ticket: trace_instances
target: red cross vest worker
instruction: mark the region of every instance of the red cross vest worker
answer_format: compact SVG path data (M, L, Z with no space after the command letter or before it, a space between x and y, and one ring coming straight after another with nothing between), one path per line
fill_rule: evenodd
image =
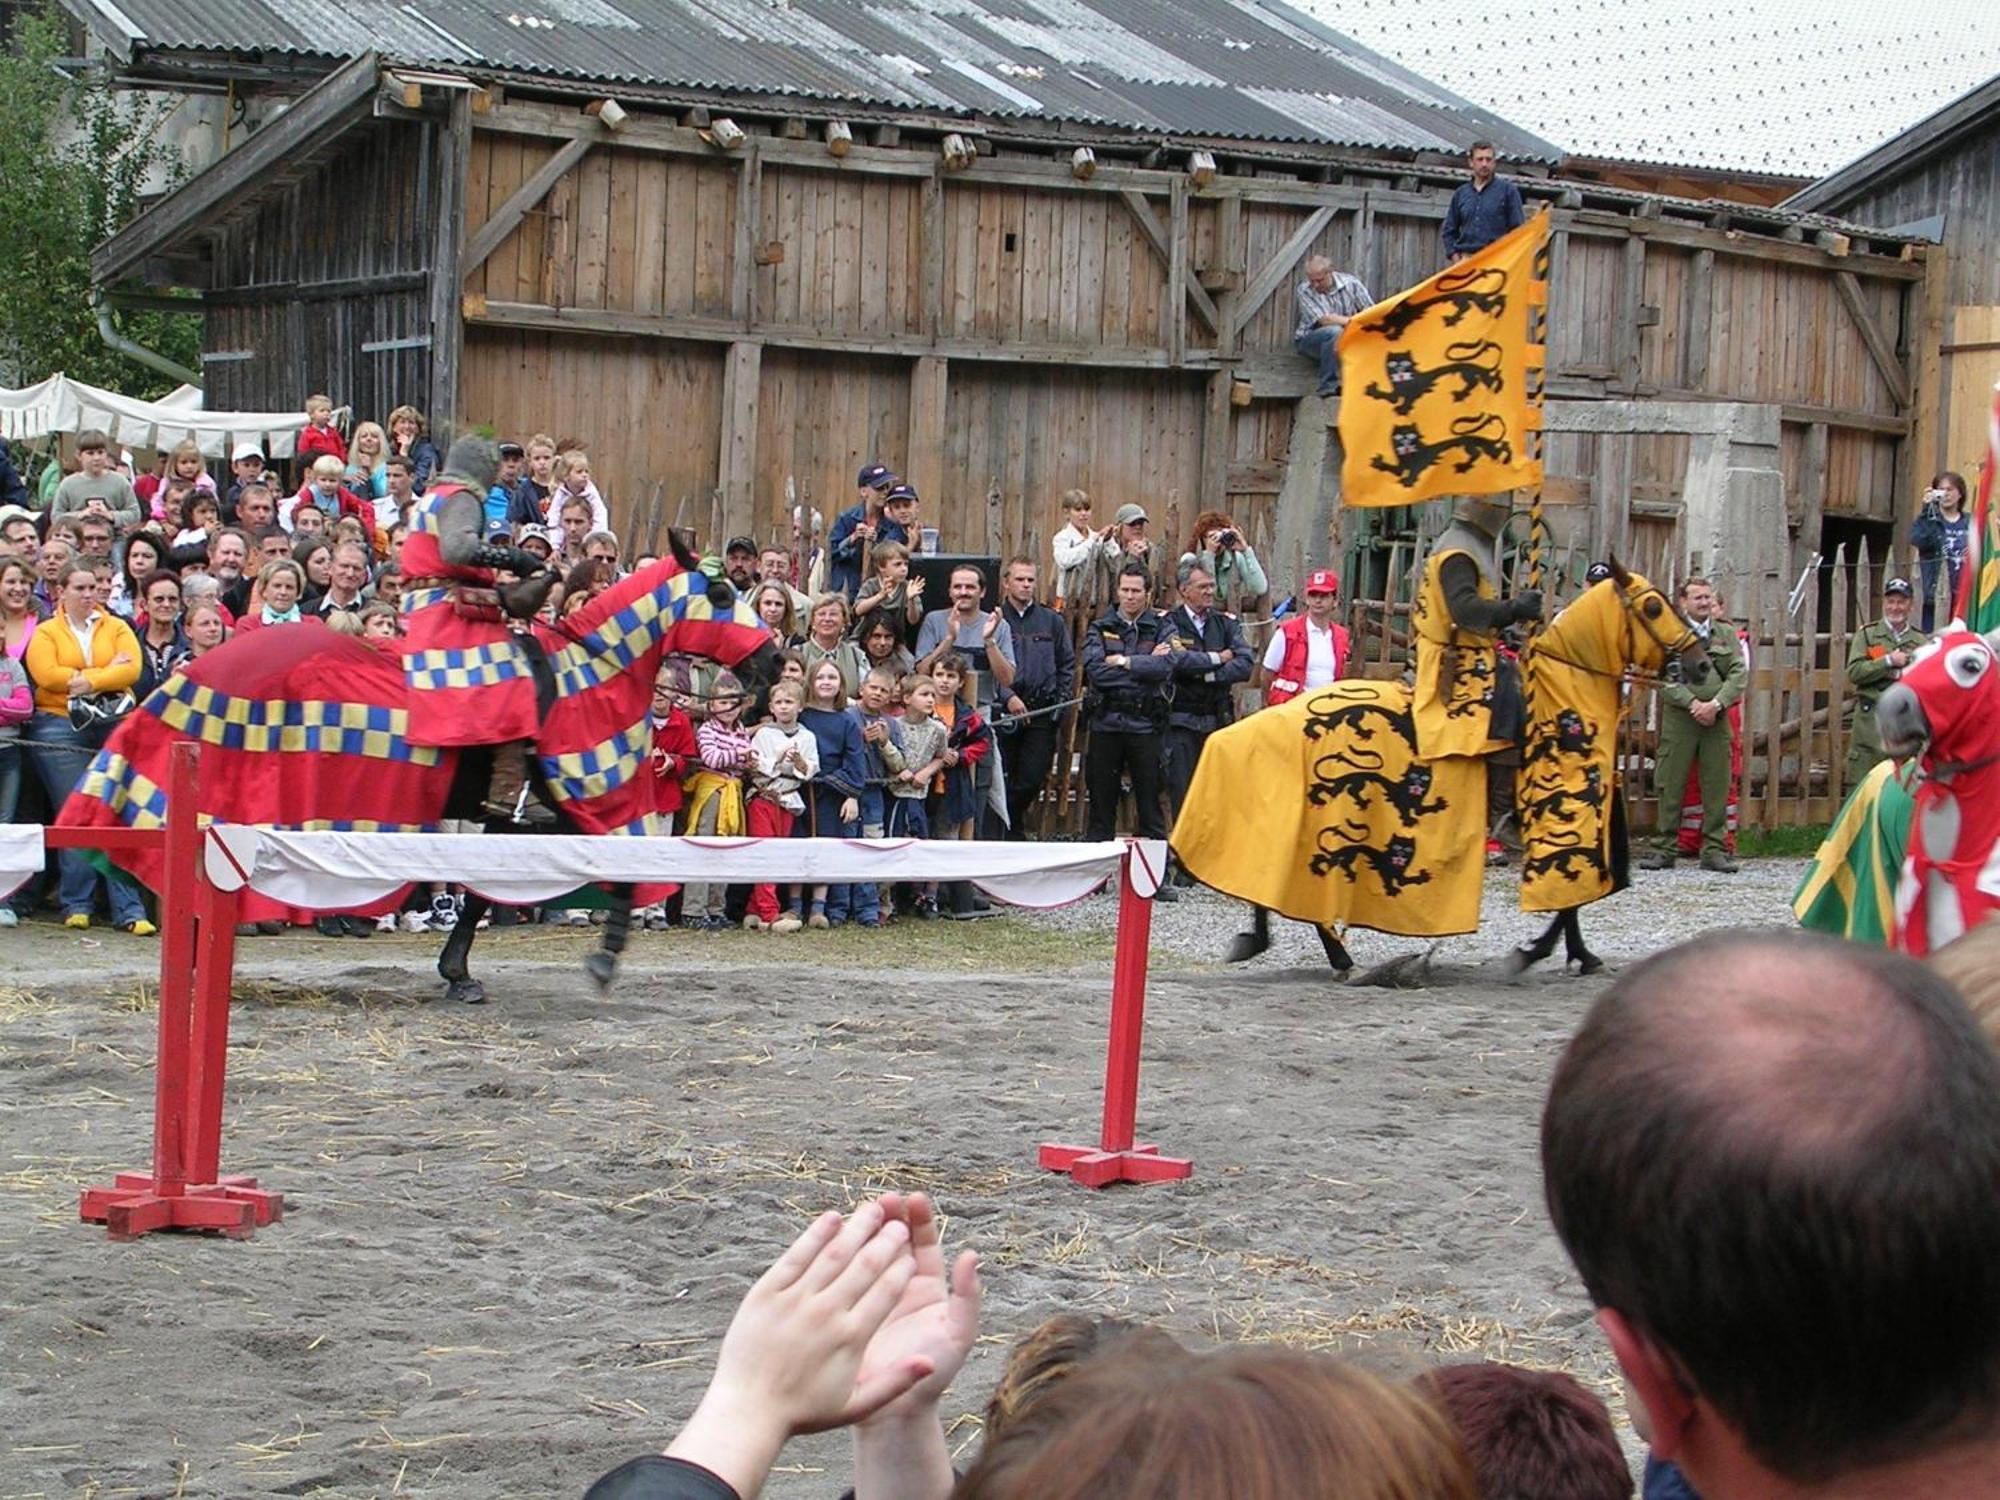
M1311 573L1304 589L1305 611L1281 621L1260 663L1268 684L1265 691L1266 706L1274 706L1329 685L1345 674L1349 663L1349 632L1336 621L1339 582L1336 573L1325 568Z
M414 507L402 554L405 637L402 658L408 695L408 739L412 744L439 747L495 746L486 811L511 820L519 813L526 776L525 743L533 738L555 686L540 645L531 634L517 633L508 622L533 618L557 579L532 552L486 540L484 498L494 484L499 462L496 446L478 437L462 437L452 444L444 468Z

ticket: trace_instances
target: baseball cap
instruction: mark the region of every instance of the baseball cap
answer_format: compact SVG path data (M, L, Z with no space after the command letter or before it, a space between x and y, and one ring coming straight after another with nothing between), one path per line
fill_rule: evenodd
M1913 595L1913 589L1909 580L1901 577L1892 577L1883 585L1883 594L1900 594L1908 597Z
M35 513L19 505L9 504L0 507L0 525L16 519L26 519L32 522L36 520Z
M497 538L512 541L512 529L509 523L503 519L489 524L487 530L489 541Z
M499 444L498 451L501 458L520 458L525 457L525 448L517 442L507 441Z
M918 503L920 498L912 485L898 481L891 485L884 497L884 504Z
M1609 579L1613 576L1611 569L1608 564L1601 562L1594 562L1587 568L1584 582L1588 585L1593 585Z
M888 467L880 464L869 464L860 470L857 479L857 487L882 490L890 488L898 482L897 477Z
M725 554L736 552L744 552L753 555L757 555L759 550L755 541L749 536L737 536L729 539L725 548Z
M1339 582L1336 572L1326 569L1319 569L1310 574L1303 591L1309 594L1316 593L1339 594Z
M1114 523L1118 525L1126 525L1138 523L1147 523L1149 519L1143 507L1135 503L1128 503L1119 507L1114 516Z
M523 528L518 543L524 547L531 543L539 543L548 553L554 553L555 544L544 527L530 525Z
M265 456L261 447L254 443L244 442L236 445L232 452L232 463L252 459L262 461Z

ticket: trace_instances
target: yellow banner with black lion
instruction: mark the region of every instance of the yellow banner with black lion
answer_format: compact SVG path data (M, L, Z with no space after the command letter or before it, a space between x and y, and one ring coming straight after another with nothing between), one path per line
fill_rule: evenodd
M1342 385L1338 427L1344 453L1342 503L1352 506L1399 506L1443 495L1480 495L1538 486L1543 475L1538 446L1529 436L1540 428L1544 349L1529 342L1530 306L1546 302L1547 215L1540 213L1500 240L1352 318L1339 339Z

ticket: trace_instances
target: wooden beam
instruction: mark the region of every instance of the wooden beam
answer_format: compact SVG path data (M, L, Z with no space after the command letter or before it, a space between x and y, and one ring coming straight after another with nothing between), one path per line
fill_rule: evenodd
M1279 250L1250 280L1231 317L1230 335L1237 335L1287 277L1295 264L1332 219L1335 211L1332 207L1322 205L1309 216Z
M1640 373L1640 321L1647 249L1645 237L1633 234L1625 241L1616 310L1613 316L1611 361L1613 372L1613 390L1636 392Z
M453 268L459 265L464 243L464 221L472 130L471 95L465 91L452 93L445 118L431 126L433 134L435 196L428 206L433 214L433 246L430 264L431 386L428 396L432 428L446 441L458 434L461 367L465 325Z
M1903 486L1908 503L1915 505L1918 485L1935 471L1948 467L1944 413L1948 411L1947 394L1943 389L1943 363L1948 282L1948 253L1942 245L1927 247L1923 262L1926 271L1916 336L1912 341L1914 354L1913 409L1915 424L1911 445L1910 481Z
M904 475L928 505L937 506L943 498L949 360L928 354L914 360L911 373L908 432L903 465Z
M1176 273L1175 236L1167 227L1163 226L1143 193L1130 189L1119 192L1121 199L1154 252L1178 279L1169 283L1181 285L1185 293L1183 301L1192 300L1198 312L1212 332L1220 332L1221 318L1213 300L1189 268L1183 248ZM1186 209L1184 177L1172 173L1168 188L1171 197L1177 191L1181 196L1181 213L1184 226ZM983 184L988 175L983 169L979 176ZM1184 227L1178 239L1184 241L1186 236Z
M515 230L530 211L538 207L561 178L578 165L594 144L607 135L593 120L591 133L580 134L563 143L467 240L458 264L458 276L463 280L481 266Z
M944 186L939 166L934 159L921 187L920 218L920 244L922 288L922 331L927 340L937 341L943 331L943 294L946 252L946 229L943 198Z
M169 250L186 235L212 227L216 214L268 184L278 172L295 167L303 154L328 152L349 126L369 116L380 76L380 58L372 51L336 69L255 134L99 245L91 255L91 278L99 284L120 280L148 257Z
M1209 508L1226 509L1224 502L1228 471L1233 448L1233 415L1230 397L1234 374L1226 369L1219 369L1209 376L1205 393L1199 494L1195 499L1195 511Z
M747 526L753 516L755 496L754 486L760 394L762 342L742 341L730 345L724 363L721 434L718 461L719 486L729 527Z
M1827 423L1808 424L1805 432L1800 471L1798 533L1801 551L1818 551L1827 499L1830 428Z
M1684 387L1700 389L1707 385L1712 333L1715 251L1702 249L1692 256L1685 298L1686 320L1681 343L1682 366L1680 382Z
M1867 303L1858 278L1843 269L1834 275L1836 290L1858 330L1869 355L1899 408L1908 409L1911 403L1910 381L1895 352L1894 346L1879 325Z
M1201 291L1194 281L1189 263L1189 216L1185 180L1178 177L1174 181L1170 195L1168 279L1167 287L1168 319L1166 326L1168 361L1177 367L1184 361L1187 349L1187 290L1190 285Z
M731 266L731 313L746 329L754 323L757 256L761 241L761 186L762 156L760 147L753 141L743 155L738 173ZM641 226L641 233L654 232L650 226Z

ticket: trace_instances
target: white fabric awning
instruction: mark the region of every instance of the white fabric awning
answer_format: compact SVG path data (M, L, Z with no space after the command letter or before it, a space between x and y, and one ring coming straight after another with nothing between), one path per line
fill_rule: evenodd
M45 866L45 852L42 828L38 825L0 824L0 898L8 895Z
M316 911L369 905L410 882L458 882L499 903L522 904L554 899L583 885L601 882L824 883L969 880L1000 902L1045 909L1078 900L1116 875L1129 846L1133 851L1133 882L1143 896L1154 894L1165 866L1165 842L1133 840L1073 844L953 841L471 835L273 831L231 824L207 830L207 878L225 891L247 887L277 902Z
M293 457L297 434L307 421L304 412L213 412L202 409L200 391L184 385L157 403L104 390L58 373L35 385L16 390L0 387L0 438L21 441L98 427L147 463L152 449L192 438L209 458L227 459L237 443L255 442L269 458Z

